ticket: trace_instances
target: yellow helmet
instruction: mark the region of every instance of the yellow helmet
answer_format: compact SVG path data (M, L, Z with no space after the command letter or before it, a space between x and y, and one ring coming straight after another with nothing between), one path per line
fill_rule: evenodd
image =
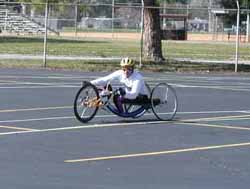
M133 59L127 58L123 58L120 63L121 67L126 67L126 66L130 67L134 67L135 65L135 61Z

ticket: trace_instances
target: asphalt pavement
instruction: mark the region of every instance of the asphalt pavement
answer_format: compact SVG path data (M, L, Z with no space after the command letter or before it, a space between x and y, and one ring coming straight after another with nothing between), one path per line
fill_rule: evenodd
M0 169L0 178L1 188L8 189L45 189L69 188L78 189L82 188L99 189L167 189L219 189L223 188L232 189L247 189L250 184L250 124L250 76L238 74L210 74L158 73L143 73L146 81L152 89L158 82L166 82L174 87L177 93L179 104L177 115L173 121L158 121L151 112L137 119L130 119L120 118L108 112L99 111L96 117L88 123L84 124L76 120L73 113L73 100L83 80L90 80L107 74L108 73L65 71L38 69L2 69L0 71Z

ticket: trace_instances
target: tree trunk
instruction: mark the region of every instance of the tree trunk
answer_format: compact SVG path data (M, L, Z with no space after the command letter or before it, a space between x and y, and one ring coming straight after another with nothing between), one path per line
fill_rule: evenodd
M144 58L155 62L162 62L164 59L162 55L161 33L160 20L160 16L159 9L151 8L146 8L148 7L146 6L151 7L156 5L156 0L144 0L145 7L144 14L144 29L143 42L144 40L143 48Z

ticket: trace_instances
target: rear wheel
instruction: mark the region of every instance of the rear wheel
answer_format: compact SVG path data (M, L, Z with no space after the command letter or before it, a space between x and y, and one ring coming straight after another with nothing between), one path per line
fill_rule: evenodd
M169 85L165 83L161 83L157 85L156 85L152 91L150 99L151 99L151 104L153 112L155 115L159 120L164 120L164 121L173 119L177 111L177 107L178 105L176 93L174 89Z
M82 122L85 123L91 120L96 114L99 107L100 100L98 91L96 87L90 83L86 82L85 81L83 85L77 93L74 102L74 113L77 119Z

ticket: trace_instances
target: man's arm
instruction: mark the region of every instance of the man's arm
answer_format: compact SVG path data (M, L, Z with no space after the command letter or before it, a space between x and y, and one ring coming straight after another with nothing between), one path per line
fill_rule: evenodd
M96 85L100 85L105 86L108 82L109 81L115 80L116 79L120 77L120 70L119 70L117 71L116 71L106 76L96 79L91 81L92 84Z

